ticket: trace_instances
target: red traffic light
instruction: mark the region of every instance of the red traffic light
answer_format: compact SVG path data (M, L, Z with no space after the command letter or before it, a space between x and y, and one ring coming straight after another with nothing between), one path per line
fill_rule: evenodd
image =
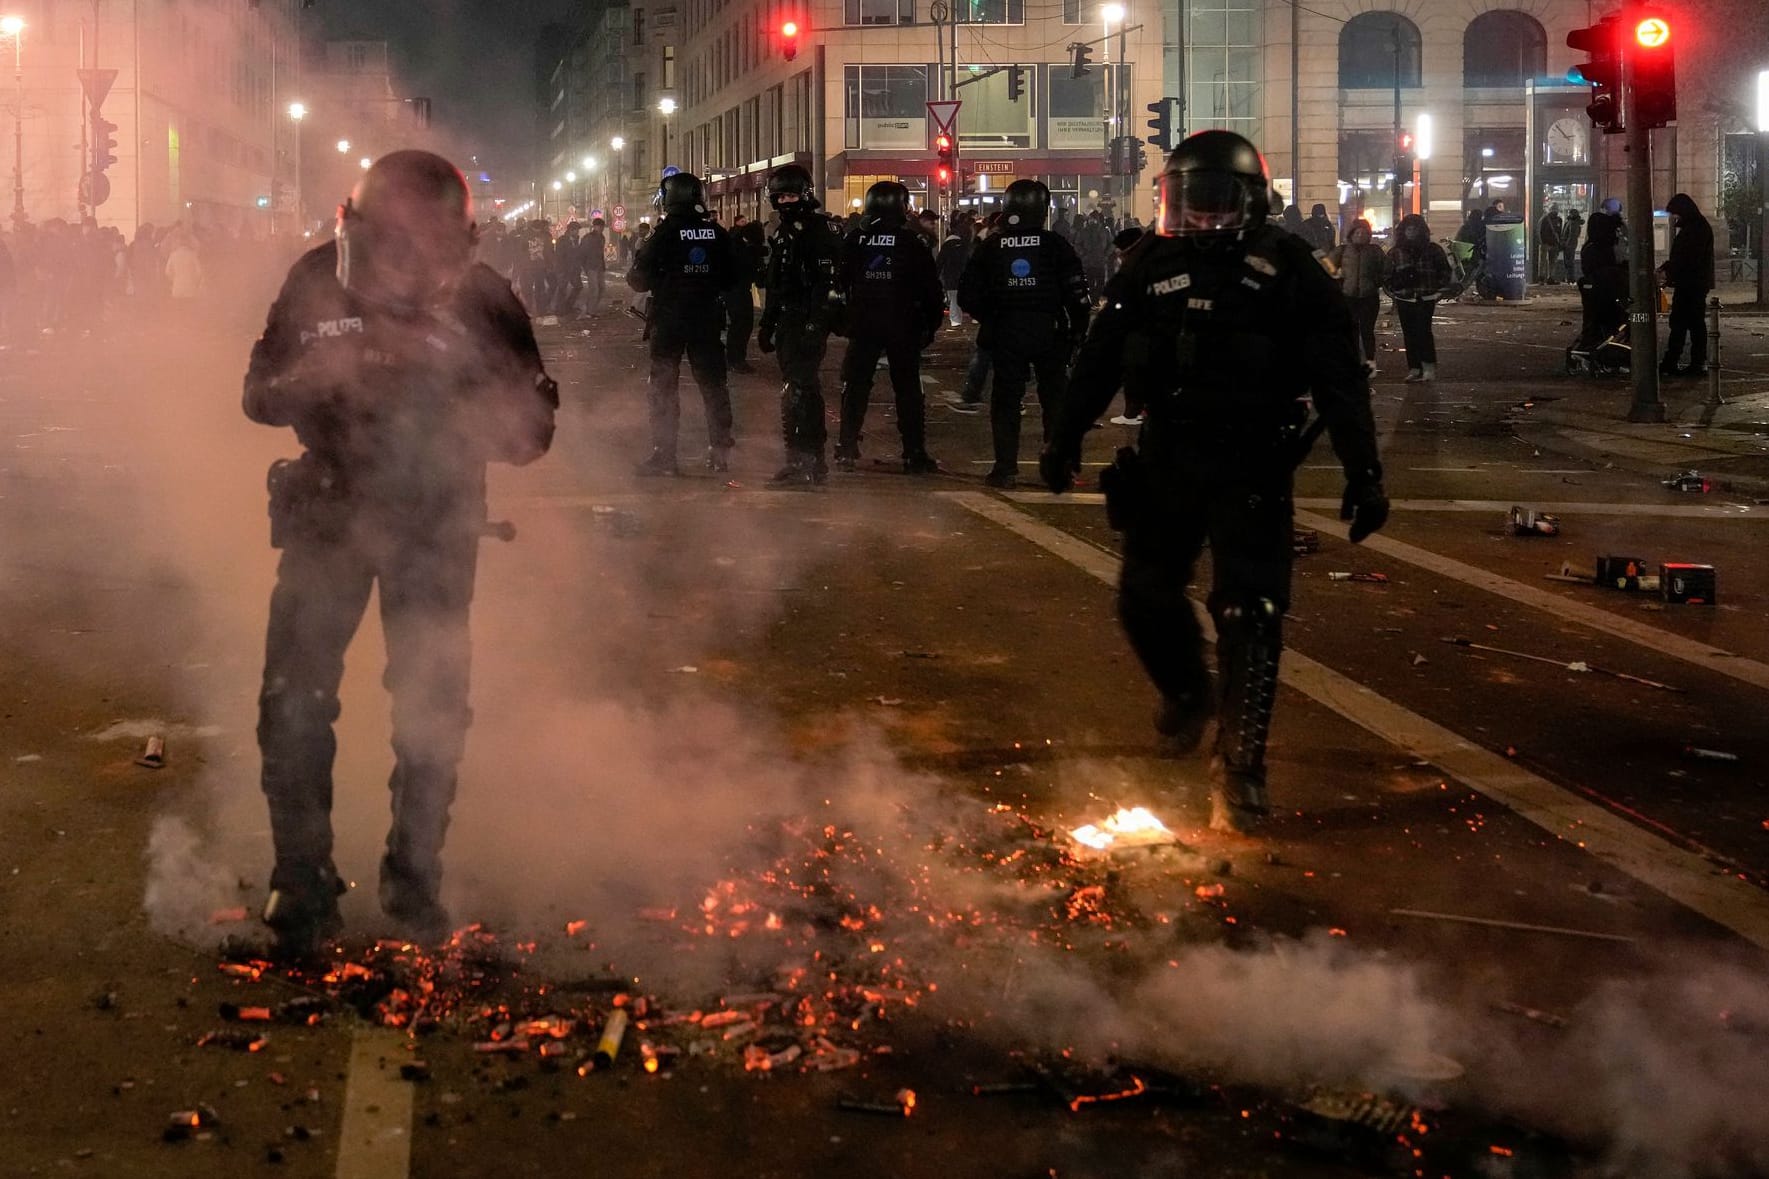
M1414 140L1412 133L1403 131L1400 135L1398 141L1399 149L1403 152L1410 152L1413 146Z
M1637 23L1634 32L1636 42L1643 47L1651 49L1658 49L1668 44L1671 36L1670 26L1664 18L1654 16L1642 19Z
M790 61L795 59L799 49L801 31L799 23L793 19L784 19L780 26L780 44L783 58Z
M950 137L944 134L939 134L936 138L935 142L937 150L945 151L950 149L951 143Z
M784 37L791 38L796 38L799 32L799 28L796 21L788 20L781 27L781 32Z

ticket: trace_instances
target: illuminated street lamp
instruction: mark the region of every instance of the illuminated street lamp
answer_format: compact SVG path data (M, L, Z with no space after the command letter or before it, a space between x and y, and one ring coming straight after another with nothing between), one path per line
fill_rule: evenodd
M1118 35L1118 56L1113 92L1112 136L1114 140L1123 139L1127 147L1130 142L1126 137L1129 96L1127 81L1127 43L1128 39L1127 8L1123 3L1110 2L1102 5L1100 12L1108 38L1115 24ZM1135 192L1135 178L1127 167L1123 177L1122 208L1128 215Z
M610 138L610 149L614 154L613 199L612 203L618 205L623 204L621 184L621 170L625 141L622 136L616 135Z
M340 139L337 143L337 149L340 154L347 154L351 148L351 142L347 139Z
M582 161L582 166L585 172L594 172L598 166L598 160L593 156L585 156Z
M662 163L667 167L669 154L669 118L677 111L677 103L674 97L666 95L658 100L657 108L662 116Z
M295 101L290 103L288 110L289 117L296 122L302 121L308 113L308 109L305 104L299 101Z
M365 156L359 160L359 164L362 170L369 170L373 162L371 157Z
M20 224L26 219L22 178L22 112L24 96L22 65L22 35L27 23L20 17L15 15L0 17L0 34L13 41L15 53L15 162L13 219Z
M577 173L574 171L568 171L564 178L567 183L575 184L577 180Z
M296 128L294 153L295 159L295 193L294 210L298 226L305 226L303 214L302 153L302 141L301 128L308 111L304 103L298 100L290 103L287 109L288 116L294 123Z

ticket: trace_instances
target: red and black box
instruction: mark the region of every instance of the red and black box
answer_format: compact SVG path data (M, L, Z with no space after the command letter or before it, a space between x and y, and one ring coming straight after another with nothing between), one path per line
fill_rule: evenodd
M1660 566L1660 590L1665 603L1704 605L1714 605L1716 601L1717 579L1715 567L1711 565L1687 563L1665 563Z
M1641 588L1640 581L1647 568L1647 562L1643 558L1624 556L1601 556L1596 559L1595 584L1622 590L1637 591Z

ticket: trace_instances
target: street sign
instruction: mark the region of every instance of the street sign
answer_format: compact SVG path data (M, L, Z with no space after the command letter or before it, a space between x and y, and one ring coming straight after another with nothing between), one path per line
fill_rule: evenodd
M81 202L94 208L105 203L111 194L111 186L108 177L102 173L82 174L79 185L79 194Z
M972 173L1009 174L1015 170L1015 164L1011 161L978 160L969 162L966 166L966 170Z
M119 73L118 69L90 69L83 68L75 70L93 111L96 112L102 105Z
M612 209L613 217L624 219L627 211L624 204L615 204Z
M669 165L662 169L661 178L666 179L679 174L680 170L677 166Z
M961 106L961 100L943 100L941 101L928 101L926 105L930 116L935 120L936 126L940 132L951 134L957 114Z

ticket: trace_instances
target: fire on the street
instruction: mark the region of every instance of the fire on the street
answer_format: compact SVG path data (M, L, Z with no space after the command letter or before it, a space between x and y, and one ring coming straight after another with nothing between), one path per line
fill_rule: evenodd
M1079 845L1094 852L1108 852L1123 849L1174 845L1179 841L1172 831L1146 807L1122 808L1098 824L1087 824L1072 830L1069 835Z

